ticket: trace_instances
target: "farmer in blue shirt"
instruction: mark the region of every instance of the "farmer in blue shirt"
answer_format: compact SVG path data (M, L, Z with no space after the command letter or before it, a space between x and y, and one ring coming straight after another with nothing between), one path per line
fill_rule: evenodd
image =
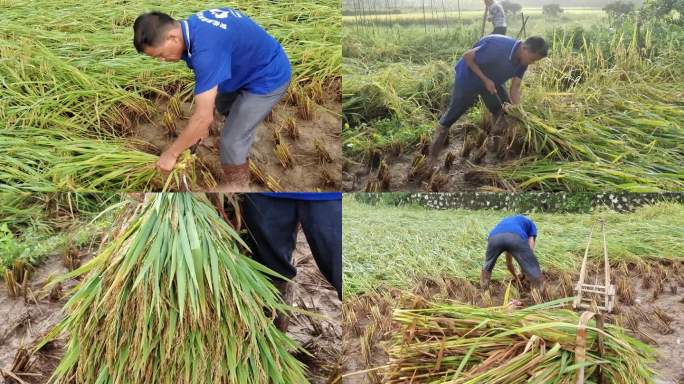
M488 35L476 43L472 49L466 51L455 67L455 79L449 106L439 121L431 150L431 157L434 162L446 142L449 128L481 98L491 113L497 118L503 113L507 103L518 104L520 101L521 83L528 66L547 56L548 52L548 45L542 37L531 37L523 42L506 36L498 35ZM503 85L512 78L509 95Z
M287 91L291 75L291 67L287 56L280 43L242 12L228 7L197 12L185 20L175 20L162 12L152 12L140 15L134 23L134 44L138 52L167 61L184 60L195 73L195 110L186 127L174 142L162 154L156 166L161 170L169 171L173 168L179 155L208 135L210 125L214 119L214 109L227 116L221 133L220 156L224 178L219 189L223 191L246 191L249 187L250 175L248 161L248 155L258 126Z
M501 253L506 252L510 270L514 273L510 258L515 258L522 270L524 274L531 283L532 288L542 289L543 281L543 276L537 259L534 254L534 250L536 245L537 231L537 227L533 221L525 216L521 215L516 215L504 218L493 228L489 234L486 255L485 264L481 273L481 286L484 290L488 288L493 270L496 262Z
M342 193L256 193L244 194L241 213L251 237L250 246L257 261L288 279L292 279L297 274L297 269L292 263L292 255L295 248L298 229L298 224L300 224L319 270L326 279L335 289L340 300L342 289ZM272 282L279 290L284 301L289 304L292 300L292 290L287 280L276 279ZM280 312L275 321L277 327L282 331L286 331L290 320Z

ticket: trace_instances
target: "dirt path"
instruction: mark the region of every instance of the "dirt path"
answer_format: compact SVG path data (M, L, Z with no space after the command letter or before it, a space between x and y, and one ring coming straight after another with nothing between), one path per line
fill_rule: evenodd
M374 294L346 297L343 309L344 372L343 383L350 384L382 383L382 367L388 360L386 349L395 329L390 319L394 308L415 306L416 302L410 300L428 300L449 299L481 306L500 305L505 291L505 285L494 281L489 294L484 294L473 284L463 279L436 279L419 282L413 289L411 298L397 290L389 290ZM645 275L632 271L621 275L632 289L634 304L619 302L616 312L609 321L613 323L618 322L632 331L635 336L654 347L659 355L652 367L659 373L655 381L659 384L678 384L684 381L684 274L669 273L667 267L659 267ZM549 299L571 296L576 276L566 275L548 279L555 284L549 284ZM524 305L532 305L530 296L522 295Z
M274 109L272 115L257 128L256 136L249 155L250 159L265 176L270 177L282 191L339 191L341 180L341 103L335 93L338 87L334 84L319 104L312 104L312 116L303 120L296 104L282 100ZM150 145L143 150L158 154L170 146L173 141L185 128L192 113L192 106L189 102L180 104L181 117L174 120L174 133L164 122L164 113L169 110L169 101L160 99L155 102L159 108L151 118L151 122L137 122L132 129L132 137ZM220 132L223 127L224 117L216 114L216 123L212 126L210 134L197 149L197 154L210 173L218 180L222 174L219 157ZM292 165L285 168L275 154L276 141L287 147L292 159ZM269 189L266 185L257 181L253 173L255 191L265 191ZM296 135L287 127L296 127Z

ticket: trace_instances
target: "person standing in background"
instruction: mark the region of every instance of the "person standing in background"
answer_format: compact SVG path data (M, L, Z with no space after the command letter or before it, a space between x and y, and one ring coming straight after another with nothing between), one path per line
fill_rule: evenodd
M485 0L485 4L487 8L488 16L488 20L492 23L494 28L491 34L496 34L505 35L507 30L506 19L505 13L503 7L499 2L492 0Z

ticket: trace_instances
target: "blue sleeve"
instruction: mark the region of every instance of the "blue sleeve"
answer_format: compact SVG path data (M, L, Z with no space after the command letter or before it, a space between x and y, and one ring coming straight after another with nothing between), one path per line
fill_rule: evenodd
M231 78L231 51L224 46L218 47L210 46L204 47L198 52L194 52L192 58L193 64L193 68L195 75L195 95L205 92L217 86L221 83Z
M489 39L485 39L482 44L476 47L475 56L475 62L479 65L494 62L498 60L497 55L497 50L494 43Z
M516 72L515 77L522 79L527 69L527 66L521 66Z

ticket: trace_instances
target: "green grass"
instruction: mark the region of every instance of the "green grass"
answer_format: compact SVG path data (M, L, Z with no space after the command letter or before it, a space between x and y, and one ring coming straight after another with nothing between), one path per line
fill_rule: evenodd
M57 254L63 255L72 247L78 248L94 244L111 224L112 214L98 216L104 207L114 204L118 199L117 195L103 193L98 195L76 194L36 194L0 193L0 279L4 279L6 270L31 270L43 263L51 255Z
M514 213L498 211L431 210L415 206L394 207L365 205L347 197L343 202L343 249L345 294L354 294L373 291L380 288L408 289L423 278L460 277L477 280L484 261L487 234L500 219ZM680 223L684 222L684 204L661 203L639 208L633 213L620 213L601 211L590 214L528 214L538 225L539 234L536 254L543 270L554 273L567 272L578 272L592 222L600 217L606 220L609 257L612 263L629 262L641 262L647 260L684 260L681 253ZM595 236L591 250L592 260L602 260L601 244ZM493 275L493 279L500 279L507 275L504 260L500 258Z
M483 10L465 10L461 12L460 17L458 11L447 11L437 10L433 13L428 8L424 20L422 12L403 12L399 14L385 15L366 15L365 18L348 15L341 16L344 29L359 28L363 25L367 28L372 28L386 26L414 27L425 31L427 23L427 31L444 28L456 29L462 26L476 26L479 32L481 28ZM541 8L526 8L522 11L528 19L526 26L527 34L536 34L543 33L548 30L550 25L556 28L565 28L575 26L590 26L602 22L607 22L607 16L602 10L593 8L564 8L565 12L558 17L548 17L542 14ZM521 30L522 24L521 13L507 17L507 22L509 34L516 34ZM486 28L487 32L491 31L492 27L491 23L487 21Z
M176 95L182 100L190 102L194 76L183 62L167 63L138 54L132 43L132 23L141 12L160 9L176 18L184 18L200 10L227 5L225 3L194 1L143 1L132 3L111 0L96 2L41 0L30 2L8 0L0 3L0 9L5 23L0 33L0 169L0 190L60 191L69 190L161 190L166 182L155 173L156 149L129 139L136 120L148 121L155 110L154 98ZM262 0L234 2L230 5L247 13L282 43L293 65L293 87L295 91L306 92L321 85L325 88L340 77L341 54L339 2L335 0L274 2ZM200 172L195 176L202 185L211 186L212 181ZM89 172L97 173L83 180L77 176ZM107 183L91 182L98 177ZM68 150L77 146L88 150Z

